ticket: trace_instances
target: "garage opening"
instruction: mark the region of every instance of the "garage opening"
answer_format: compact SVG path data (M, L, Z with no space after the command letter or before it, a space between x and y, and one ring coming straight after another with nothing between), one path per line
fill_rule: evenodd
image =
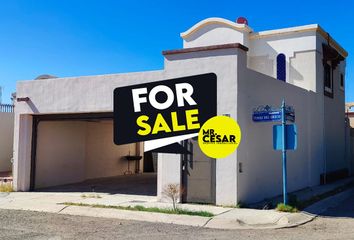
M98 192L116 194L127 194L157 196L157 163L154 163L154 159L147 154L144 158L143 143L136 143L117 146L113 142L113 113L97 113L95 114L72 114L48 115L34 116L32 146L31 190L38 191L61 192Z

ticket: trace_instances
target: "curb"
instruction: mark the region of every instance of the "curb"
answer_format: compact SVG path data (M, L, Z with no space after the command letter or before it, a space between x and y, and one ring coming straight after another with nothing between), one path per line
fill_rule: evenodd
M275 222L267 224L248 224L238 219L232 219L234 220L226 219L212 219L206 224L205 228L222 229L230 229L235 230L239 229L246 230L255 230L274 229L291 228L299 226L307 223L312 221L317 217L302 213L289 213L289 214L280 218Z
M293 228L305 224L315 219L316 217L330 208L338 206L343 201L354 194L354 188L345 191L329 197L317 202L306 208L302 212L294 213L289 213L276 215L266 212L272 210L258 210L265 212L257 213L262 217L270 218L265 221L259 221L254 216L249 219L251 213L247 213L245 218L241 209L230 214L232 210L227 211L210 218L211 217L207 217L169 214L123 210L106 208L99 208L80 206L60 206L54 203L36 203L25 207L21 201L17 202L7 198L5 194L1 194L4 203L0 208L3 209L22 210L51 213L105 218L150 222L155 223L161 223L182 225L205 228L220 229L242 229L247 230Z

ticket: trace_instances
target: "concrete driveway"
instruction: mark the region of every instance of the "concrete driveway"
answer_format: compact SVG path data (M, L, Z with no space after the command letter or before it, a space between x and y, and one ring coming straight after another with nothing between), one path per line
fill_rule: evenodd
M139 195L150 196L157 196L157 173L144 173L142 174L124 175L120 176L97 179L88 180L83 182L63 185L59 186L44 188L40 189L36 189L37 192L94 192L98 193L119 194Z

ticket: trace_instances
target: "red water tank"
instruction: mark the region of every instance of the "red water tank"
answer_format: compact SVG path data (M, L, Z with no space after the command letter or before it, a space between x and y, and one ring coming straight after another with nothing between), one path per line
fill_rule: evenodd
M238 24L243 24L248 25L248 20L244 17L238 17L236 21Z

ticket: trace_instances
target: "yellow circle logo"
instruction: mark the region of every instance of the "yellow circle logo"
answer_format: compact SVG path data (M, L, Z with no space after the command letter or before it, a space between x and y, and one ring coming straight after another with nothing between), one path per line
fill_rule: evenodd
M198 142L201 149L204 154L212 158L223 158L233 153L237 148L241 140L241 130L238 124L235 120L230 117L224 116L217 116L208 120L202 127L199 132L198 138Z

